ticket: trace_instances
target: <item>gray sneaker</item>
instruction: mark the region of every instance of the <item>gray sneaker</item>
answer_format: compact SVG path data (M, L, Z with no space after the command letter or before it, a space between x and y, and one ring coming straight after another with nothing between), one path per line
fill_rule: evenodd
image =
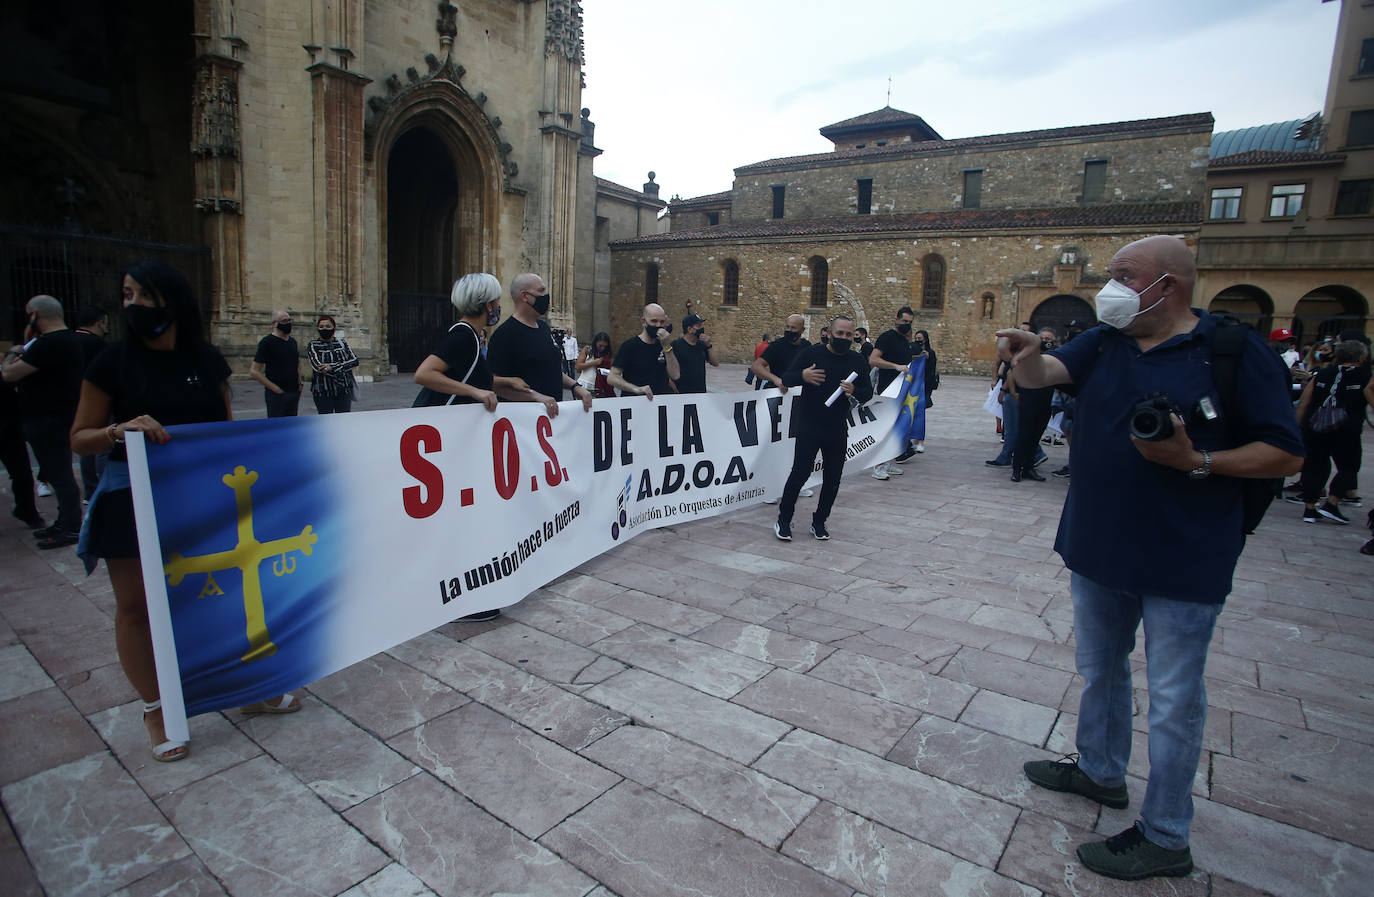
M1171 850L1157 845L1147 839L1137 823L1125 831L1102 842L1091 842L1078 847L1077 854L1084 866L1095 873L1111 878L1130 881L1159 876L1186 876L1192 872L1193 866L1190 849Z
M1022 766L1027 778L1033 783L1050 790L1078 794L1114 809L1123 809L1130 803L1126 785L1110 788L1099 785L1080 769L1078 762L1078 754L1070 754L1057 761L1029 761Z

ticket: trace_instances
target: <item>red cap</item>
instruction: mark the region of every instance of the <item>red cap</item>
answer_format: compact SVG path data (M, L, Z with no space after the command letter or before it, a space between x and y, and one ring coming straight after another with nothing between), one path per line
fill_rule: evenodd
M1269 340L1273 342L1289 340L1293 340L1294 337L1291 331L1287 329L1274 329L1269 336Z

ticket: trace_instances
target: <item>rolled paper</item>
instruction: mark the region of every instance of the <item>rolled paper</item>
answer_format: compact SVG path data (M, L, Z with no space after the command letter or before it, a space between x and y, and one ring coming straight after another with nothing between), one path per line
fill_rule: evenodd
M837 387L830 397L825 401L825 406L829 407L841 396L843 391L841 387ZM849 383L853 383L857 378L857 372L851 372L844 382Z

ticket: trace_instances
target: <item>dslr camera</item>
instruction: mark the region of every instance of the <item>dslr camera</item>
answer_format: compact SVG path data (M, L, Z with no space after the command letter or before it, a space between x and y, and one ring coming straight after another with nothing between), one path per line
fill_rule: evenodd
M1139 400L1132 409L1129 421L1130 432L1135 437L1149 441L1161 441L1169 438L1173 435L1175 428L1172 421L1172 415L1178 413L1182 418L1182 413L1166 394L1157 392L1147 395Z

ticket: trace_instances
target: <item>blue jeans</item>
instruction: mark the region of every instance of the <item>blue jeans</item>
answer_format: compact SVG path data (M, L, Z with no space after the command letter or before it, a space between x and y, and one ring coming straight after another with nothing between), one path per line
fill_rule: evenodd
M1203 676L1208 649L1222 605L1195 603L1110 589L1073 572L1072 576L1077 670L1084 679L1076 737L1080 768L1102 787L1123 786L1132 745L1132 681L1130 659L1137 627L1144 620L1149 698L1149 778L1139 815L1146 838L1162 847L1178 850L1187 846L1193 811L1191 789L1200 758L1206 712L1206 696Z
M1000 465L1010 464L1013 459L1020 412L1020 401L1006 394L1002 406L1003 432L1003 448L995 460ZM1047 457L1042 448L1037 448L1036 457L1036 463L1042 461Z

